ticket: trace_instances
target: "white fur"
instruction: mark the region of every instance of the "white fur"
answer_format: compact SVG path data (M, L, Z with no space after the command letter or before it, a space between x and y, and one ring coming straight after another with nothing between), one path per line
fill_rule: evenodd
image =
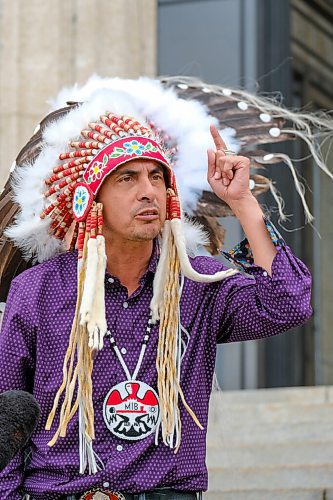
M205 282L211 282L220 280L235 274L236 270L230 270L221 272L214 275L202 275L196 272L192 267L188 258L188 254L192 256L197 255L199 247L209 243L209 237L200 224L192 222L184 217L182 220L165 221L162 236L160 256L153 282L153 297L151 301L150 307L152 314L152 320L155 324L160 318L160 309L163 304L165 285L168 269L167 269L169 257L169 239L172 231L174 235L182 271L185 276L196 281Z
M237 273L238 271L235 269L229 269L225 271L221 271L214 274L210 275L201 274L194 270L191 265L188 256L186 252L186 245L181 223L180 219L175 219L171 221L171 229L174 236L180 263L181 270L184 276L195 281L199 282L210 283L220 281Z
M96 285L98 262L98 258L97 243L96 238L89 238L87 245L87 250L86 269L83 292L81 304L80 309L80 323L82 326L89 322L92 310L92 306L94 298L96 291Z
M167 276L167 268L169 252L168 246L171 232L170 221L166 221L164 225L162 236L161 248L159 260L154 277L153 286L153 297L151 301L150 307L152 314L152 320L154 324L159 318L159 311L163 301L165 284Z
M100 235L96 237L97 245L97 251L98 259L95 288L92 307L92 308L88 323L89 341L89 347L96 351L102 349L103 345L103 340L107 330L107 325L105 315L105 288L104 284L106 264L105 241L105 237Z
M209 244L209 236L207 233L199 223L191 221L187 218L183 217L181 221L182 227L182 231L185 239L186 249L187 254L193 257L197 255L200 248L200 246L204 246Z
M52 221L48 218L41 220L39 215L42 211L50 202L45 199L43 195L46 188L43 180L50 175L50 165L57 165L57 160L58 152L53 148L44 147L42 151L35 162L26 164L14 170L12 184L14 201L19 204L20 210L13 225L5 230L5 235L14 240L15 244L22 250L24 258L28 260L32 258L36 261L41 262L50 258L56 254L65 250L65 246L60 240L49 234L50 225Z

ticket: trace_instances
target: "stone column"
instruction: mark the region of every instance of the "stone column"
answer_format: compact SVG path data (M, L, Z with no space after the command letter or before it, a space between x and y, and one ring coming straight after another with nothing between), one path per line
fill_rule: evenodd
M114 76L134 78L140 75L154 76L156 69L156 32L157 0L41 0L0 0L0 165L0 189L8 175L9 169L18 152L33 133L35 126L48 111L48 100L56 95L62 86L71 85L77 82L81 84L94 72L102 76Z
M306 172L307 178L311 183L313 204L314 224L316 231L308 230L308 239L304 242L308 246L312 236L313 305L314 307L313 330L307 344L306 358L311 359L314 350L315 366L315 383L326 385L333 383L333 363L332 359L333 345L333 307L333 269L332 262L333 228L332 224L333 212L332 196L333 188L332 180L317 167L313 166L312 172ZM311 104L313 109L322 110L333 108L333 30L330 18L333 14L333 8L329 2L318 2L314 4L300 0L291 0L292 54L294 67L302 81L303 105ZM325 140L322 145L322 154L328 166L332 172L333 153L330 140ZM322 4L320 9L316 9L316 4ZM307 247L306 252L310 253Z

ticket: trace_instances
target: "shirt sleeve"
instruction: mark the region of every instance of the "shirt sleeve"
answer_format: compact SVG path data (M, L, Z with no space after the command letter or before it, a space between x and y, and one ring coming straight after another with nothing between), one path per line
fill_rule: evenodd
M245 238L232 249L228 252L222 252L226 259L233 263L239 270L251 273L251 269L254 265L254 261L253 257L252 250L247 239ZM281 235L271 221L267 217L263 217L264 222L274 245L278 249L282 247L287 245Z
M24 283L19 277L12 283L5 309L2 327L0 333L0 392L15 389L31 391L33 379L34 357L34 328L31 321L29 309L24 293ZM2 472L0 472L0 499L20 500L22 496L24 453L21 452L16 455Z
M294 255L272 223L268 219L264 218L265 223L277 251L272 263L272 277L268 274L266 270L254 263L252 251L246 238L229 252L223 252L224 256L242 272L224 281L219 288L215 303L214 319L218 343L260 339L279 334L306 322L312 316L311 299L311 276L305 264Z

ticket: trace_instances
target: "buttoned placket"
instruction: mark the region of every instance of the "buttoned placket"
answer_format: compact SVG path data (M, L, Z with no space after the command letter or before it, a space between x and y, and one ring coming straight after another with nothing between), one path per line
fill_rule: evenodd
M126 298L122 303L122 308L125 310L130 309L131 305L131 302L137 298L142 292L148 278L148 271L140 278L138 287L129 298L127 294ZM120 292L127 290L120 282L118 278L108 275L107 274L106 280L108 287L112 289L111 287L115 287L119 288ZM121 354L125 355L128 353L128 349L125 346L119 347Z
M117 324L121 326L125 324L131 329L131 322L135 321L135 314L127 315L127 310L131 310L132 307L137 305L137 301L143 292L145 287L152 278L152 272L148 269L144 275L140 279L138 288L134 291L130 297L128 297L127 289L120 282L118 278L106 274L106 282L107 284L106 289L113 294L120 294L117 301L119 309L115 319L116 324L108 324L110 332L114 332L119 354L124 355L123 362L127 365L126 356L129 352L129 350L133 351L133 343L131 343L125 347L122 343L128 340L127 335L124 339L120 334L117 339L116 329L118 329L116 325Z

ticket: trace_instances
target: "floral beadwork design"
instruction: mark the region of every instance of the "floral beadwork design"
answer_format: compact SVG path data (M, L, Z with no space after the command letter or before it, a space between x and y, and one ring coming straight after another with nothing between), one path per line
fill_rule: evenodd
M113 151L109 156L111 158L117 158L123 155L126 156L135 155L140 156L147 152L157 152L157 148L150 142L143 144L136 140L132 140L124 143L123 146L125 147L115 147Z
M240 270L245 270L250 267L254 265L254 262L252 250L247 239L245 238L232 249L228 252L223 251L222 254ZM275 247L285 246L286 244L284 240L281 235L271 221L267 217L263 217L264 222L269 233L272 241Z
M90 167L89 166L87 183L89 184L96 181L97 180L101 179L103 175L103 171L107 164L108 160L108 155L105 154L102 161L94 161L92 165Z
M75 190L73 198L73 210L74 216L78 219L80 219L83 215L90 204L90 196L87 187L80 185Z
M145 148L145 146L137 141L138 140L132 140L134 141L124 143L124 147L126 148L126 154L134 154L141 155L143 151Z

